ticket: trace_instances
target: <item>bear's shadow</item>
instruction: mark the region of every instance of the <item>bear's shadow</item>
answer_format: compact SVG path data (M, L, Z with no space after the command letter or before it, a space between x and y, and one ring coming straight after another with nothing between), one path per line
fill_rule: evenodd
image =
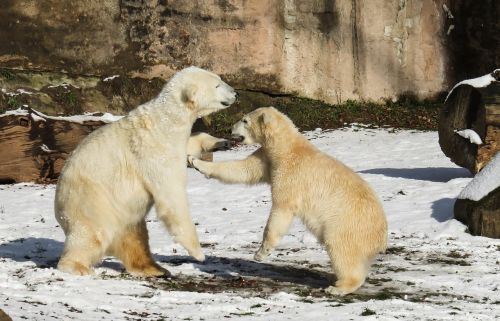
M382 175L389 177L428 181L435 182L447 182L453 179L460 178L467 178L472 176L469 171L463 168L434 167L428 167L426 168L375 168L358 171L358 173Z
M164 267L169 269L169 266L178 266L184 264L191 264L200 271L219 277L227 279L233 279L236 277L246 277L266 279L278 282L284 282L307 286L313 288L320 288L325 287L331 284L332 276L330 273L309 268L300 267L289 265L283 265L264 263L254 261L240 258L229 258L214 256L208 256L205 262L201 263L188 256L177 255L175 256L153 255L157 262L164 263ZM9 259L19 262L33 262L39 268L56 268L58 261L63 249L63 243L52 239L44 238L29 237L13 240L6 243L0 244L0 259ZM124 271L123 264L112 259L107 258L98 266L111 269L120 272Z

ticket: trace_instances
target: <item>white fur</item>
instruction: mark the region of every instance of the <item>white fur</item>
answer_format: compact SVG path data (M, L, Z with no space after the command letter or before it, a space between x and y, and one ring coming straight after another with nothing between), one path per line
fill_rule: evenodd
M272 193L272 208L265 230L261 246L255 255L255 259L259 261L265 258L274 248L288 229L294 217L299 217L309 229L326 248L337 278L335 285L327 289L329 293L343 295L353 292L364 283L371 260L380 252L385 250L387 239L387 223L382 207L373 191L361 177L340 162L318 150L302 136L287 117L273 108L260 108L245 116L233 128L233 135L243 138L243 142L249 144L256 143L263 146L244 160L213 163L189 157L189 162L202 173L227 183L244 183L249 184L270 183Z
M192 125L197 118L227 107L236 100L234 90L213 73L194 67L189 67L177 73L166 85L156 98L138 107L118 121L104 126L87 136L75 150L66 162L57 186L55 201L55 215L66 235L64 250L58 266L61 270L77 274L90 274L93 265L99 262L106 253L120 258L129 272L141 275L163 275L168 273L155 263L149 251L145 217L154 203L158 215L174 238L188 250L189 254L201 261L205 260L189 212L186 191L186 167L187 145Z

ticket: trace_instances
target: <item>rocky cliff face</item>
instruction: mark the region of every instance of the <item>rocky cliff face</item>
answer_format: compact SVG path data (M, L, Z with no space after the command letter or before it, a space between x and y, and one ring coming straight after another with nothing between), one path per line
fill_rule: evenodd
M167 79L176 71L188 65L198 65L220 74L236 88L273 94L307 97L330 103L337 103L350 99L377 100L411 94L421 98L433 98L460 77L481 75L499 66L498 21L499 6L495 0L476 1L400 0L381 1L337 0L278 0L274 1L218 0L207 1L127 0L100 1L94 0L67 1L49 0L3 0L0 15L0 81L4 104L10 107L30 99L17 94L15 103L8 94L22 88L32 88L40 96L35 100L46 105L57 105L58 99L78 99L83 110L125 110L154 94L161 85L161 79ZM48 90L62 84L66 85L59 98ZM470 60L472 55L478 70L465 66L463 56ZM121 81L103 83L106 76L121 75ZM75 98L63 98L70 91Z

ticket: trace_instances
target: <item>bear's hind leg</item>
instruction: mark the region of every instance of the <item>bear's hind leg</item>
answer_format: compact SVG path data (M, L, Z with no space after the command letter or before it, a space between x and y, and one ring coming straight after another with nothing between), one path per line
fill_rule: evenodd
M368 263L366 259L358 257L356 257L356 253L347 253L339 249L327 248L331 261L332 266L337 278L335 286L331 286L326 289L326 292L333 295L341 295L341 296L355 292L358 288L362 286L366 278L368 270Z
M123 233L118 235L113 242L110 248L110 254L120 259L129 273L135 275L148 277L155 276L169 277L170 273L155 262L150 251L148 240L148 233L145 220L143 219L138 223L127 227Z
M66 238L63 253L58 263L57 268L61 271L77 275L88 275L93 273L92 267L103 258L105 250L105 244L97 236L90 228L82 226L78 229L69 233Z

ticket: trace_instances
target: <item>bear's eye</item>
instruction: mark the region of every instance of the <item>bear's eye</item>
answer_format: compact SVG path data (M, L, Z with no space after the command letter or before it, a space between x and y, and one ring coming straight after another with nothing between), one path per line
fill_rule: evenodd
M241 121L245 124L248 124L248 121L245 119L244 119Z
M220 87L220 84L219 84L215 87L218 88Z

